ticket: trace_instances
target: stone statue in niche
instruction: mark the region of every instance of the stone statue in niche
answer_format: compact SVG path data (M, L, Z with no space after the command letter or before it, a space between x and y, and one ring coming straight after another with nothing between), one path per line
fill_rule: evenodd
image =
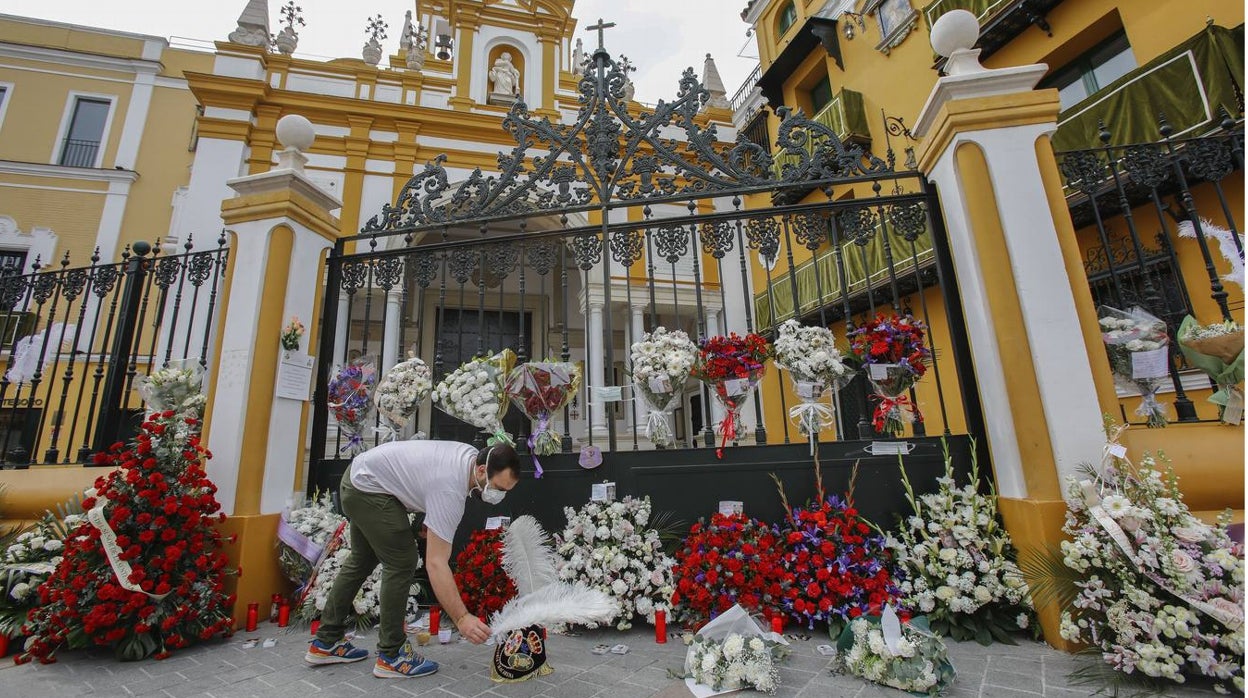
M492 89L488 97L488 102L492 104L499 104L510 105L518 99L520 94L520 73L513 64L510 52L504 51L495 61L489 72L489 78L492 85Z

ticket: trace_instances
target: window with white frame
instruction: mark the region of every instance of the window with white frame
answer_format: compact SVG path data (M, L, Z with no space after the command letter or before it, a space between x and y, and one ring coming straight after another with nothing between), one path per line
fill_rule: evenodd
M0 126L3 125L5 115L8 105L12 98L12 93L13 83L0 83Z
M95 97L75 97L72 115L61 144L57 164L72 167L96 167L103 144L103 139L111 108L111 100Z

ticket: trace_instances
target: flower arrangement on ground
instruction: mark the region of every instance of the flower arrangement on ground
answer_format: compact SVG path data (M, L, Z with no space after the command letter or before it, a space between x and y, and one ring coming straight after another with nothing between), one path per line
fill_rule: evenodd
M929 631L924 618L919 617L903 623L895 615L890 618L886 615L884 619L874 616L855 619L843 631L838 641L834 670L915 694L940 695L950 686L956 675L948 657L946 646L939 636Z
M304 506L290 510L278 523L278 565L286 577L300 587L309 581L314 566L319 559L323 550L341 523L346 522L346 518L334 512L331 493L327 491L314 494Z
M563 508L568 523L562 533L556 536L556 553L560 559L557 567L560 579L570 582L579 582L604 592L620 605L620 615L612 620L618 630L631 628L634 615L641 615L650 625L655 623L655 609L670 609L673 590L672 571L674 560L664 553L659 531L649 527L652 512L650 499L628 496L617 502L590 501L578 510L568 507Z
M826 494L816 459L816 500L803 506L790 507L779 480L774 475L786 513L785 523L775 526L775 534L782 547L781 562L786 575L792 579L792 585L782 600L787 614L800 624L812 629L817 621L828 623L831 636L836 637L846 622L863 615L880 613L884 605L895 600L899 592L894 576L891 556L883 536L873 531L872 525L862 517L854 506L852 496L856 469L845 497Z
M864 368L875 391L876 407L872 418L876 432L899 437L907 422L922 421L922 415L905 394L925 374L932 355L924 341L926 327L921 321L908 314L883 316L879 315L849 332L850 352Z
M299 351L301 340L305 332L305 327L297 316L292 316L288 324L282 328L279 340L283 349L287 351Z
M765 361L771 356L771 349L764 337L753 333L741 337L731 332L728 336L715 336L700 342L698 359L692 370L692 375L707 385L713 395L726 408L726 414L718 428L721 434L721 442L716 455L722 458L722 450L725 445L736 438L740 410L764 375Z
M1138 306L1125 311L1103 306L1100 310L1099 323L1115 381L1121 388L1138 391L1143 399L1135 411L1136 416L1146 417L1149 428L1166 427L1166 405L1156 400L1156 394L1168 378L1170 366L1168 330L1165 323Z
M813 444L820 430L831 427L834 422L834 414L830 406L821 402L822 395L829 389L837 390L852 378L853 372L845 362L835 343L835 338L831 330L825 327L803 326L795 320L791 319L780 325L774 345L776 365L790 373L796 394L801 402L790 410L790 417L797 425L801 434L809 436Z
M503 527L490 530L478 530L473 532L466 546L456 557L454 577L467 610L477 616L489 616L501 610L504 605L517 594L515 585L503 566Z
M335 418L340 433L348 435L347 442L339 450L352 457L366 449L364 435L371 417L373 407L370 395L377 381L375 363L371 356L364 356L356 359L338 370L328 385L327 404Z
M316 574L301 602L292 614L294 621L304 626L320 618L334 582L350 555L350 536L343 535L341 544L325 556L316 570ZM352 612L347 622L354 623L357 629L363 631L377 624L380 614L381 565L378 565L365 580L352 603ZM424 588L414 579L407 598L406 617L411 618L419 615L419 600Z
M686 684L695 683L711 689L715 694L747 688L751 688L767 694L776 693L780 683L778 664L788 653L787 643L774 641L740 606L734 606L698 631L687 650L685 664Z
M432 372L423 360L410 355L408 359L397 364L388 370L377 387L374 397L374 402L383 422L382 437L383 442L397 439L399 432L405 428L433 387Z
M747 611L761 613L768 619L783 616L784 601L796 576L784 570L782 562L782 541L771 528L762 522L740 514L727 515L715 513L708 522L700 521L694 524L674 556L673 578L676 589L671 598L675 619L693 628L738 603Z
M48 511L37 523L16 535L0 557L0 637L18 638L30 611L39 604L38 588L55 569L62 559L65 540L70 532L85 520L80 508L71 504L75 512L58 515Z
M514 443L503 427L502 420L509 406L504 390L507 377L516 360L515 354L508 349L489 357L473 359L451 372L433 390L433 401L446 413L484 431L488 435L487 444Z
M1244 393L1240 385L1245 380L1244 365L1244 334L1241 325L1230 320L1201 327L1190 314L1183 320L1178 333L1180 349L1190 364L1205 371L1219 388L1207 401L1219 405L1219 416L1224 423L1240 424L1244 407Z
M1177 479L1163 458L1145 454L1137 467L1122 455L1117 443L1122 427L1112 427L1100 470L1089 467L1082 478L1067 479L1068 510L1063 530L1071 539L1060 543L1065 565L1072 569L1077 592L1073 602L1062 614L1061 637L1093 646L1108 665L1119 672L1153 677L1161 684L1184 683L1189 676L1209 677L1221 693L1230 688L1244 692L1244 571L1243 546L1229 538L1225 519L1213 527L1194 517L1182 500Z
M199 639L232 634L231 597L224 592L227 559L223 549L224 539L216 525L225 518L214 495L217 487L206 477L203 462L209 455L199 441L201 401L186 395L191 386L200 384L197 371L155 373L148 382L149 407L177 402L187 410L152 411L129 447L118 444L96 457L97 464L117 468L95 481L95 487L82 502L87 521L77 525L66 538L63 558L38 591L41 605L31 612L23 632L32 637L19 661L51 662L60 647L112 646L120 659L160 658Z
M558 410L568 404L577 393L581 384L581 371L575 363L547 361L526 363L513 368L506 381L505 392L510 399L529 419L537 422L526 442L530 453L534 455L536 475L541 476L541 466L535 456L548 456L559 452L562 446L560 436L551 429L551 420Z
M645 436L659 448L672 448L676 443L667 419L671 410L681 398L685 384L697 358L697 348L685 332L657 327L631 346L631 376L637 391L649 406Z
M902 481L912 513L902 521L897 533L887 541L904 578L899 584L902 605L926 616L933 632L959 641L974 640L987 646L994 640L1014 644L1010 634L1025 629L1036 628L1029 590L1018 564L1010 537L999 519L996 492L981 493L976 449L971 450L971 469L967 484L957 487L952 459L946 447L944 476L937 478L938 491L917 496L903 464L900 468Z

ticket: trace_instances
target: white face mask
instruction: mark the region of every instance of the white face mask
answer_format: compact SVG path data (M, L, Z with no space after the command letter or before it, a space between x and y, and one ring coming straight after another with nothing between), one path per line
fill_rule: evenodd
M506 491L495 488L491 488L491 485L487 477L484 484L481 488L481 492L480 496L483 502L492 505L497 505L506 497Z

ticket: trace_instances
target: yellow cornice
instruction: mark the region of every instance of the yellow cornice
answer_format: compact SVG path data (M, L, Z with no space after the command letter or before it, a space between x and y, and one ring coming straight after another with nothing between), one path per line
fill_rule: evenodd
M918 160L918 170L928 174L945 152L957 134L964 132L1036 124L1056 121L1061 106L1056 89L1044 89L1025 92L950 101L941 107L929 132L922 145Z
M251 125L247 122L229 120L200 116L197 120L197 133L200 138L213 138L229 140L247 140Z
M266 99L270 91L268 84L262 81L192 72L186 72L185 76L188 86L198 101L205 106L239 109L252 111L257 103Z
M300 224L331 242L340 236L338 219L327 212L305 196L291 189L282 190L233 198L222 201L221 212L222 220L228 226L261 220L287 218Z

